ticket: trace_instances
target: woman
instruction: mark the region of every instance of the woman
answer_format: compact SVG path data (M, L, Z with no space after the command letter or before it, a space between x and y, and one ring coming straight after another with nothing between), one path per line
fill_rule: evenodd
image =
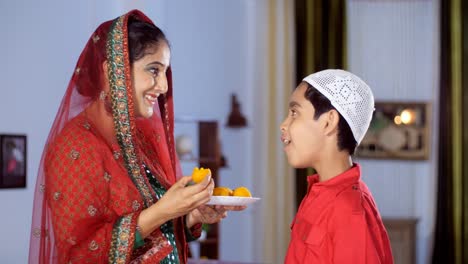
M174 151L173 126L173 102L169 44L163 33L142 13L135 10L99 26L88 42L80 57L48 138L39 172L34 207L30 254L30 263L187 263L187 241L199 236L201 223L215 223L225 217L227 209L239 210L244 208L212 208L203 205L210 199L214 184L209 177L199 184L186 187L191 177L181 177L179 164Z

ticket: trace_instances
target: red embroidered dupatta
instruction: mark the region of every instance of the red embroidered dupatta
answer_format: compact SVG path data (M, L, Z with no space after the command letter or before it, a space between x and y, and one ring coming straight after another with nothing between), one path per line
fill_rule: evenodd
M133 111L133 90L130 71L127 24L130 18L152 23L141 11L134 10L111 21L104 22L96 29L80 56L50 132L41 160L35 191L29 259L30 263L155 263L162 259L173 249L158 228L146 240L145 246L133 251L137 219L141 211L156 202L155 195L142 168L142 163L146 164L164 187L168 189L181 174L174 148L173 129L174 125L171 68L167 70L168 90L167 95L159 97L152 117L147 119L135 118ZM182 264L186 262L187 249L182 218L173 220L178 250ZM110 93L107 98L100 98L105 77L102 65L107 60L108 70L107 75L110 86ZM101 121L104 114L112 115L113 125ZM108 111L100 112L90 106L103 104ZM115 132L110 138L101 132L110 129Z

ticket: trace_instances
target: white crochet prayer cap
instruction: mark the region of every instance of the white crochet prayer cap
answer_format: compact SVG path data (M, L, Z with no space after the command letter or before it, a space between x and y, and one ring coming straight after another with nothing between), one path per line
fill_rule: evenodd
M370 87L358 77L351 73L343 70L329 69L312 74L302 79L311 85L327 98L329 99L331 103L347 122L358 145L359 145L369 127L374 109L374 98Z

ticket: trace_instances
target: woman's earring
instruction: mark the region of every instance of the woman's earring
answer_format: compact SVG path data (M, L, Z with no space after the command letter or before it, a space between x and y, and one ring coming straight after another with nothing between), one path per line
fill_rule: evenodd
M112 104L110 99L105 91L101 91L99 96L99 100L101 100L104 104L104 106L107 112L112 115Z
M102 102L103 101L106 99L107 93L105 91L101 91L100 96L99 94L99 98Z

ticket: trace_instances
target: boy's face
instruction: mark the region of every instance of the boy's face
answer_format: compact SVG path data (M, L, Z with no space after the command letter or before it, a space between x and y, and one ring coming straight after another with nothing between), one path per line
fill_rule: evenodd
M317 159L324 143L325 139L323 131L323 115L316 120L314 118L315 110L312 104L304 96L307 87L307 83L301 83L292 94L290 98L288 115L281 125L281 139L284 144L284 150L287 156L289 164L295 168L300 168L313 167L314 163Z

